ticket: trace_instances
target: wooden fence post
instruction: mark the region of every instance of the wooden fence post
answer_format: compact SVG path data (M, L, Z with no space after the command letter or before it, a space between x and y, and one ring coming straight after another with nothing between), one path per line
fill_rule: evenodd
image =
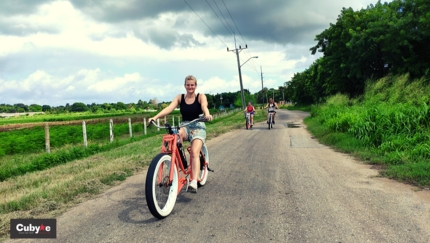
M110 124L109 122L110 126L110 142L112 143L114 138L113 127L113 121L114 120L110 119Z
M159 118L157 120L157 125L159 126L160 125ZM157 132L158 131L161 129L157 128Z
M82 123L83 133L84 145L86 149L88 145L87 140L86 124L84 120Z
M128 118L129 126L129 130L130 138L132 138L132 129L131 118Z
M144 116L144 133L146 136L147 132L147 127L146 123L146 119Z
M167 122L167 116L165 116L164 119L164 124L168 123Z
M50 153L50 141L49 126L47 122L45 125L45 148L47 153Z
M173 115L172 117L172 126L176 125L175 124L175 120Z

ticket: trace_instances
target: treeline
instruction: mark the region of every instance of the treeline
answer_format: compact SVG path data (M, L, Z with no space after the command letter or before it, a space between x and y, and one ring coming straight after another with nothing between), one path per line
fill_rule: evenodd
M156 98L145 101L140 100L136 103L129 103L127 104L122 102L97 104L95 103L89 104L85 104L81 102L76 102L71 105L68 103L64 106L59 106L41 105L35 104L27 105L20 103L12 105L6 104L0 104L0 113L5 112L5 113L42 112L54 114L57 113L76 112L109 113L119 111L127 111L131 112L147 110L158 110L167 106L172 101L162 102L158 102ZM214 95L210 94L206 94L209 108L213 109L217 109L221 106L228 108L241 107L241 95L240 90L236 92L226 92ZM251 101L255 104L261 96L261 91L253 95L246 89L244 90L246 102ZM265 88L266 94L271 95L273 89L269 90ZM279 91L276 91L276 96L280 97Z
M81 102L76 102L71 105L68 103L64 106L59 106L41 105L35 104L27 105L20 103L12 105L6 104L0 104L0 112L10 113L31 112L63 113L66 112L81 112L90 111L95 113L100 112L124 111L150 109L157 109L158 105L157 101L152 99L148 102L140 100L136 103L132 103L126 104L122 102L97 104L95 103L89 104L85 104Z
M319 58L307 69L300 73L296 73L288 84L286 94L293 101L300 104L313 104L322 102L328 97L340 93L353 97L361 96L364 92L366 82L373 82L389 74L395 75L408 73L411 79L425 77L430 78L430 0L394 0L388 3L377 3L355 12L352 8L343 8L335 24L330 24L329 28L316 36L317 45L309 49L314 54L318 52L323 53L323 57Z

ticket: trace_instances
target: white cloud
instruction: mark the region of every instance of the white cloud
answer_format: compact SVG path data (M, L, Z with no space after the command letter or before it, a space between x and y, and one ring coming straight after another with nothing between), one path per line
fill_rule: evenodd
M131 5L129 0L107 2L85 1L73 4L69 1L59 0L37 6L26 12L0 15L0 103L50 104L54 106L77 102L91 103L134 102L156 98L161 101L170 101L176 94L184 92L183 79L188 74L194 74L199 81L197 91L211 94L239 91L239 82L236 55L226 50L235 48L233 38L212 14L205 3L193 3L200 15L218 35L214 36L204 23L183 3L173 2L168 6L155 2L144 6L153 7L157 11L140 16L137 10L150 11L140 6ZM263 72L264 87L276 88L292 78L293 73L303 70L317 58L311 55L309 49L317 25L328 27L330 22L335 22L344 1L322 1L310 0L282 2L277 9L270 5L257 5L263 9L274 13L256 16L251 25L239 25L249 20L249 12L235 18L243 33L236 33L238 44L244 45L241 34L247 41L248 49L240 53L241 65L252 56L259 56L242 66L243 87L254 93L261 89L260 66ZM365 6L372 1L365 0L348 1L355 9ZM229 5L233 14L244 12L238 10L240 2L232 1ZM272 33L289 37L283 42L277 41L279 36L265 36ZM295 33L287 32L296 28L304 31ZM255 10L256 6L253 0L248 3ZM301 39L303 33L308 37ZM266 23L278 23L272 26Z

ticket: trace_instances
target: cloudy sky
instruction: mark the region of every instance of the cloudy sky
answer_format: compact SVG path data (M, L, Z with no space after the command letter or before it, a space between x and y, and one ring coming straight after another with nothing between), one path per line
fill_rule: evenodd
M342 7L351 7L358 10L376 2L375 0L205 0L0 0L0 103L12 104L19 103L57 106L75 102L94 103L136 103L140 99L146 101L155 98L160 101L170 101L176 94L184 92L183 83L186 75L194 75L198 81L198 92L213 94L240 90L236 53L227 50L233 50L237 47L247 45L248 49L239 52L244 87L254 93L261 90L261 68L263 73L264 87L275 88L290 80L294 73L304 71L317 57L310 54L309 48L316 44L314 37L336 21Z

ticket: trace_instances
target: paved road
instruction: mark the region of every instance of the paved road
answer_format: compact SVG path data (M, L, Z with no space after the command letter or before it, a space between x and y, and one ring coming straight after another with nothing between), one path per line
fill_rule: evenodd
M206 186L200 189L197 194L181 193L172 215L163 220L154 219L147 209L144 196L144 173L129 178L121 185L110 190L96 199L81 204L58 218L58 242L182 242L186 239L190 242L392 242L430 242L430 195L428 191L417 192L411 187L382 178L376 177L377 172L366 165L361 164L348 156L334 151L320 144L311 137L304 127L302 120L307 114L303 112L279 111L274 129L269 131L264 123L256 124L253 131L237 130L208 141L208 145L211 156L211 168L215 169L215 173L211 173ZM287 124L297 124L289 128Z

